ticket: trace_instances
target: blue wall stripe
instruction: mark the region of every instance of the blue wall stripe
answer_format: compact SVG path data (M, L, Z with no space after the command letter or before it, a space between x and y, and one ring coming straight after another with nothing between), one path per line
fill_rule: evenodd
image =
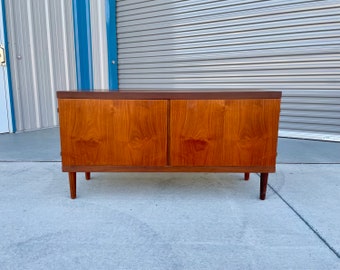
M78 90L83 91L91 91L93 88L93 80L92 57L92 46L91 35L90 12L90 0L73 0L73 12L74 34L75 49L76 61L76 68L77 86Z
M116 0L105 0L106 18L107 37L108 59L108 67L109 87L110 91L115 91L119 89L118 80L118 54L117 49L118 51L117 41L116 18Z
M12 124L12 130L15 134L16 130L15 110L14 108L13 89L12 82L11 70L9 52L8 36L7 29L6 9L5 4L5 0L1 0L3 20L4 34L5 51L6 61L7 75L8 79L9 95L11 112Z

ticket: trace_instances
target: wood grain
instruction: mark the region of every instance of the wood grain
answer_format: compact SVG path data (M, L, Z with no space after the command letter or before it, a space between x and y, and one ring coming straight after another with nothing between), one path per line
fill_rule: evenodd
M275 166L278 129L278 123L280 108L280 100L273 99L252 99L248 100L175 100L171 101L170 129L170 152L172 166Z
M167 162L167 101L161 100L154 101L140 100L88 100L66 99L59 99L60 129L61 140L62 162L64 166L77 165L87 166L98 165L113 165L122 166L126 165L133 166L164 166Z

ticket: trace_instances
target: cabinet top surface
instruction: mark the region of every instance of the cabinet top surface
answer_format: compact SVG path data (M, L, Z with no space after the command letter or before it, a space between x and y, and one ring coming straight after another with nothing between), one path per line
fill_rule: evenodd
M60 99L149 99L159 100L170 99L238 99L281 99L282 91L215 91L201 91L197 92L191 91L142 91L141 90L135 91L127 90L121 91L99 92L94 91L88 92L66 91L58 91L56 96Z

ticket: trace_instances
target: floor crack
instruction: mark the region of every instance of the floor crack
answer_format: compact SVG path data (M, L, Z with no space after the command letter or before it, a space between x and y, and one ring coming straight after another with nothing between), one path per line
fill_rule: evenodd
M340 258L340 256L339 252L328 243L325 238L323 238L319 232L300 214L298 212L292 205L288 203L288 201L283 198L269 183L268 185L279 198L295 213L307 226L327 247L339 258Z

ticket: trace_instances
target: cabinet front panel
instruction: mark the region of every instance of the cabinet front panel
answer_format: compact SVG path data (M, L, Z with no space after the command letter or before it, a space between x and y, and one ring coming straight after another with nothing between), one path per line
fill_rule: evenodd
M122 100L60 99L59 104L60 130L61 138L62 162L63 166L85 166L96 165L101 166L105 165L128 166L164 166L167 162L167 101L163 100L152 101L142 100Z
M276 99L250 99L248 100L173 100L170 104L170 162L172 166L275 166L278 129L278 122L280 110L280 100Z

